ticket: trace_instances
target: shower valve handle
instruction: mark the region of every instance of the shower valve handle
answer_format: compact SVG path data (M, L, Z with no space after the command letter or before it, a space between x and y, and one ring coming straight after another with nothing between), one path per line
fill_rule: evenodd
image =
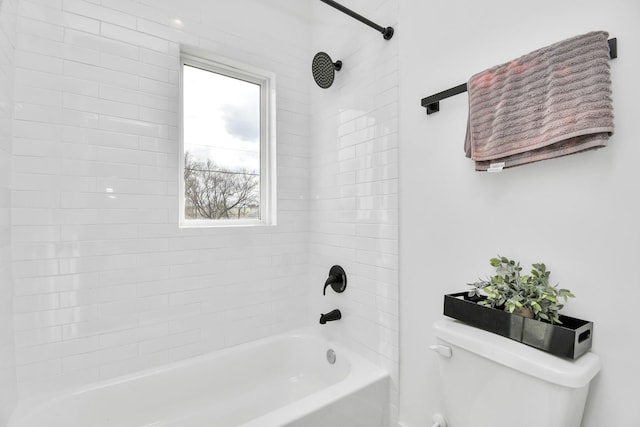
M323 295L326 295L326 290L329 285L337 293L342 293L346 288L347 283L347 279L346 274L343 268L337 265L331 267L328 278L325 282L323 290Z

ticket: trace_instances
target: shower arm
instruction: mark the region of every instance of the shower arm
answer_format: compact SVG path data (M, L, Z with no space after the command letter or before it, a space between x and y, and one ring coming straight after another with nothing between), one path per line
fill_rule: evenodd
M332 0L319 0L324 3L335 8L342 12L375 29L382 34L384 39L387 40L391 39L394 33L394 29L391 27L383 27L375 23L351 10Z

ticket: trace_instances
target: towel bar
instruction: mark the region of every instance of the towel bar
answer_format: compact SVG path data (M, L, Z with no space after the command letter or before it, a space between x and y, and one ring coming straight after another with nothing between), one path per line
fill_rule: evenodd
M467 92L467 84L465 83L427 97L421 99L421 106L426 108L426 114L429 115L439 111L439 101L462 93ZM608 39L610 58L613 59L617 58L617 38Z

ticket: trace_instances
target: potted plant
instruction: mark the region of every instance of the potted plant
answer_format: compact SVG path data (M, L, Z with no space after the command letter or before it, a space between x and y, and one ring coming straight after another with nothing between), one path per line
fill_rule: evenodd
M469 284L473 288L469 291L458 292L444 295L443 314L473 326L508 338L561 357L576 359L587 352L591 347L593 335L593 322L558 314L567 299L575 296L568 290L549 283L550 273L542 262L534 264L530 274L523 275L520 263L505 257L490 258L490 263L496 270L494 275L484 280Z
M476 296L481 297L477 304L494 308L502 308L507 312L542 321L558 324L562 324L558 311L564 307L560 300L566 302L568 298L574 296L568 289L558 288L558 285L552 286L549 282L550 273L544 263L531 264L533 268L530 275L521 275L522 268L519 262L500 256L496 258L491 258L490 263L496 270L496 274L487 279L468 284L473 287L469 293L470 298Z

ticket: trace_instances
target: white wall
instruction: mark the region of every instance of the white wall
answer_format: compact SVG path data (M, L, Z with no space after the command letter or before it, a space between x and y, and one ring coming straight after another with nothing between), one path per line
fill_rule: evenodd
M21 0L17 28L13 177L13 267L15 275L15 325L17 372L21 397L114 376L243 342L303 325L307 320L309 151L308 92L309 46L308 4L274 0L267 5L257 0L179 0ZM181 42L277 73L278 226L270 227L177 229L178 177L177 128L178 62ZM10 292L3 283L0 292Z
M442 315L442 294L465 289L465 284L491 271L488 259L498 253L521 260L526 264L543 260L552 272L552 278L578 295L564 310L566 314L595 321L593 351L602 358L603 368L593 385L583 426L640 426L635 379L640 378L640 367L636 361L640 346L634 332L636 321L635 297L639 283L635 269L640 251L640 178L637 164L640 153L637 135L637 102L640 92L636 77L640 64L639 3L631 1L566 1L512 2L504 0L429 2L400 0L400 17L404 29L400 45L400 185L401 371L401 421L408 427L427 426L433 412L442 409L435 356L426 348L435 340L429 326ZM463 152L468 97L463 94L441 102L441 112L427 117L419 99L465 82L472 74L565 38L602 28L618 39L619 58L611 61L616 132L605 149L511 169L499 174L477 173Z
M12 311L13 283L11 263L11 217L10 213L11 201L10 183L11 179L11 122L13 97L15 34L15 17L17 5L17 0L0 0L0 425L4 425L17 400L17 389L15 368L13 324L11 315Z
M398 376L398 206L397 201L398 171L397 167L398 149L397 103L398 89L398 37L403 37L399 31L391 40L385 41L381 34L319 1L312 1L312 14L314 22L312 49L306 53L307 68L304 75L311 86L312 111L311 128L311 240L310 321L318 325L319 315L339 307L343 315L342 320L318 327L325 333L340 338L366 357L389 370L392 375L392 419L397 418ZM397 0L361 0L345 2L346 6L381 25L397 27ZM311 61L317 51L327 52L334 61L342 60L342 70L336 73L334 85L326 90L316 86L311 77ZM336 294L329 288L325 297L321 295L330 267L337 263L347 271L348 285L344 293Z
M340 307L344 320L320 328L323 332L344 341L393 374L393 419L398 415L398 113L398 42L384 40L381 35L320 2L279 0L204 1L110 0L20 0L16 60L13 174L13 266L15 274L15 324L17 371L21 398L105 378L183 358L310 323L317 325L319 314ZM177 69L180 42L277 73L278 189L278 227L183 230L177 229ZM312 55L322 49L345 63L331 90L316 88L310 73ZM397 27L397 0L357 1L348 5L372 20ZM342 264L350 278L347 293L322 297L322 285L332 264Z

